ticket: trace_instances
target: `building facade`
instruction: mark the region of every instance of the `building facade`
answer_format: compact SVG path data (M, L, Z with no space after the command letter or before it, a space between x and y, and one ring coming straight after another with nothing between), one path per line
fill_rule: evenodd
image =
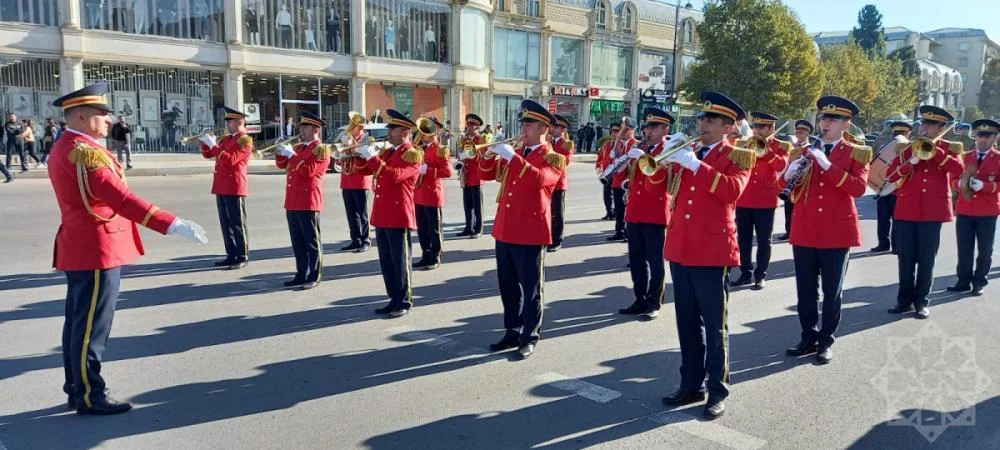
M982 29L956 28L945 28L926 33L940 43L941 51L936 60L955 68L960 74L964 82L963 103L967 106L978 105L983 76L990 61L1000 55L1000 46L988 37Z
M550 103L580 121L636 112L641 81L639 63L644 53L662 56L660 67L646 70L666 80L662 62L673 53L674 17L682 17L693 31L699 13L645 0L609 2L558 0L228 0L33 0L0 3L0 107L37 122L61 114L50 103L61 94L96 81L108 80L115 111L136 125L136 147L141 151L180 151L182 138L221 125L221 105L241 107L250 114L260 138L271 139L284 134L282 125L305 109L319 114L330 122L331 132L346 122L348 111L362 111L369 119L383 117L387 108L452 120L474 111L489 121L516 124L515 113L521 99L530 98ZM680 48L692 55L697 47L693 38Z

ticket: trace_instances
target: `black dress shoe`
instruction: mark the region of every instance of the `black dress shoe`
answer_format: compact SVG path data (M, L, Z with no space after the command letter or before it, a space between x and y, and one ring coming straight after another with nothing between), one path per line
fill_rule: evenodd
M639 314L639 320L650 321L656 319L659 315L659 309L649 309Z
M391 303L389 305L379 308L377 308L374 312L377 314L388 314L397 309L397 306Z
M214 263L212 264L216 267L224 267L232 265L235 261L235 260L231 258L227 258L225 259Z
M12 175L11 177L7 177L4 182L5 184L10 183L14 180L14 177Z
M536 348L536 344L530 343L519 347L518 352L521 358L522 359L526 359L534 353Z
M412 268L420 268L424 267L428 265L428 260L427 262L426 258L421 258L418 262L412 265Z
M547 247L547 252L552 253L559 251L561 248L561 244L557 245L552 245Z
M985 286L973 286L973 287L970 293L973 296L981 296L983 295L983 291Z
M76 402L75 398L71 395L67 395L67 409L72 410L73 410L77 409Z
M663 404L669 406L680 406L692 403L700 402L706 400L706 395L705 391L697 390L690 390L681 388L676 391L668 395L662 399Z
M319 282L317 279L316 281L312 281L303 283L298 289L303 291L312 289L318 286Z
M357 242L353 242L348 245L341 248L340 250L343 251L351 251L359 249L361 246L361 244Z
M798 357L810 354L817 352L818 348L817 343L812 343L804 341L800 341L796 346L786 349L786 354L789 356Z
M896 255L898 255L898 249L894 248L891 250L891 254Z
M411 308L407 306L403 306L403 307L398 308L388 313L391 318L398 318L407 315L410 311Z
M90 400L91 404L89 408L82 402L78 402L76 411L78 415L110 415L123 413L132 409L132 404L125 402L121 402L106 396Z
M751 290L761 290L765 287L766 283L764 279L759 279L754 282L753 286L751 286Z
M784 233L784 234L778 236L776 239L780 241L785 241L789 240L789 235L788 233Z
M292 287L299 286L305 283L305 281L300 279L294 279L287 281L283 282L283 286L288 287Z
M637 302L636 302L626 308L618 309L619 314L628 315L637 315L645 312L646 308Z
M919 307L921 308L917 308L915 312L914 317L918 319L927 319L929 316L929 309L926 307Z
M967 284L955 284L955 285L947 287L946 290L950 292L954 292L963 293L968 292L971 288L971 286Z
M903 314L914 310L913 306L908 304L909 305L901 305L897 304L896 306L886 311L891 314Z
M457 237L467 237L472 235L473 234L471 230L464 230L454 235Z
M817 362L820 364L827 364L833 359L833 355L832 348L827 346L820 349L816 355Z
M870 253L878 253L890 251L890 246L886 245L884 246L880 245L875 247L874 247L869 250Z
M605 221L610 220L614 220L614 218L613 214L606 214L605 216L600 219Z
M358 248L353 251L356 253L361 253L365 252L369 250L371 246L371 244L366 242L366 243L361 244Z
M430 262L421 268L425 271L429 271L437 269L440 265L440 262Z
M625 240L625 235L620 233L615 233L615 234L605 239L608 241L621 241Z
M235 270L239 269L244 268L248 265L248 261L246 260L237 260L227 267L228 270Z
M730 285L734 287L747 285L752 284L753 280L751 275L747 273L743 273L737 280L731 282Z
M510 349L518 347L519 336L515 333L507 332L501 340L489 346L489 350L493 352L501 351Z
M718 418L725 414L725 403L721 400L709 400L706 406L704 413L704 417L709 420L713 420Z
M469 236L469 239L478 239L481 237L481 233L474 233Z

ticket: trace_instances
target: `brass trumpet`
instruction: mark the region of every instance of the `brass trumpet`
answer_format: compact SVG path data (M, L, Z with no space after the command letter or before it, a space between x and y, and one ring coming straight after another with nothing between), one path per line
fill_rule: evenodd
M510 144L516 147L516 144L519 140L519 138L512 138L508 139L484 144L475 145L470 143L463 146L462 151L467 160L473 158L478 154L479 150L486 149L501 144ZM483 156L494 155L489 158L495 157L494 153L486 151Z
M420 145L423 137L428 136L433 136L437 134L438 129L432 120L426 117L419 117L415 123L416 125L411 137L411 142L412 146L419 150L423 151L423 147Z
M645 154L638 159L637 166L642 173L647 176L651 176L655 174L666 159L676 153L690 146L701 139L700 137L696 137L662 152L655 157L648 154Z
M198 134L181 138L180 142L183 146L194 140L200 139L201 137L209 135L218 136L216 135L220 134L215 132L218 131L225 132L225 128L219 128L215 129L205 130Z
M290 144L301 139L301 135L297 135L275 143L262 149L258 149L254 151L264 155L268 152L274 152L276 148L282 145Z
M335 159L348 159L359 156L354 150L365 145L372 145L386 142L386 139L372 140L367 140L367 141L350 145L335 144L335 147L332 153L331 157Z

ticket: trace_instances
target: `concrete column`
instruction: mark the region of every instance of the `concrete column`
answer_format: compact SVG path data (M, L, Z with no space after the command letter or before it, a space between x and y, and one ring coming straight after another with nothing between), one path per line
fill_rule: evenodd
M448 89L448 93L446 101L447 111L447 116L443 120L451 120L453 129L458 124L462 123L462 119L466 113L471 112L463 110L462 98L464 93L465 87L460 85L454 85Z
M82 64L83 58L67 57L62 57L60 60L59 80L61 93L65 94L80 89L84 88L84 74Z
M245 11L244 0L224 0L224 41L230 43L244 43L244 38L243 33L244 29L243 24L243 12Z
M461 34L461 13L463 9L457 2L452 5L451 19L449 25L449 39L448 46L451 59L450 63L456 68L461 66L462 43Z
M60 9L59 11L62 22L60 25L64 27L75 28L81 28L81 2L78 0L63 0L59 2Z
M365 29L367 21L366 9L366 0L351 0L351 44L352 48L350 53L356 56L366 56L366 36ZM364 105L363 96L360 104ZM364 110L357 110L363 113L364 115Z
M584 44L583 66L582 68L581 81L583 85L588 87L592 86L591 81L592 72L591 65L594 41L593 39L585 39ZM586 123L590 121L590 99L588 96L583 103L583 111L581 111L580 118L581 123Z
M368 115L366 108L366 95L365 95L367 79L355 77L351 79L350 86L350 110L359 112L367 117ZM365 45L360 45L362 49Z
M230 69L226 71L224 79L224 99L225 105L235 109L241 110L244 102L243 89L243 70L234 69Z
M552 32L541 32L541 43L540 47L541 59L539 69L540 67L540 81L545 82L549 82L551 78L551 73L552 61L551 50Z
M630 103L630 109L626 113L631 117L636 118L638 115L638 109L641 98L637 91L638 82L639 64L641 47L637 43L633 46L632 65L632 75L629 84L629 90L626 99L631 98Z

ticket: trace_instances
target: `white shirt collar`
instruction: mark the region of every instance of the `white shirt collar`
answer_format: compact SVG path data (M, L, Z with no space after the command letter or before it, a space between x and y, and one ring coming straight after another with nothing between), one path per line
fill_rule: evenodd
M839 144L840 146L841 141L843 141L843 139L842 137L838 139L831 143L829 143L824 140L822 141L823 145L828 145L832 144L834 146L830 148L836 148Z
M707 147L710 149L701 157L703 158L705 157L713 151L721 144L726 140L724 139L714 144L708 145L703 145L700 147Z
M67 126L65 130L76 134L91 142L93 144L103 147L97 140L98 139L88 134L72 128Z

